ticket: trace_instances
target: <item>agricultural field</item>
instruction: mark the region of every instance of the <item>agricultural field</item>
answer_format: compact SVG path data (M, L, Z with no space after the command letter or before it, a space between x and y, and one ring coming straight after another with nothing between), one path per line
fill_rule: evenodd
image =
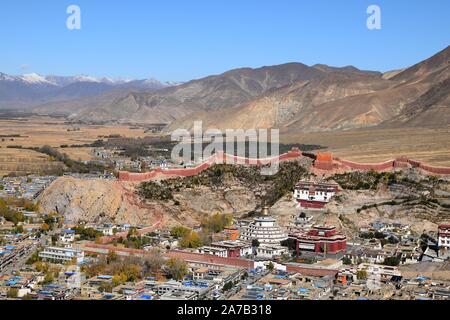
M12 172L19 174L23 174L32 173L32 174L43 173L55 170L63 166L62 162L53 161L46 155L31 150L19 149L9 149L2 147L0 150L0 177L8 174Z
M132 138L141 137L147 135L144 128L131 128L126 125L88 125L68 124L61 118L41 117L35 116L25 118L0 119L0 176L5 175L11 172L23 173L30 172L35 173L42 170L46 170L62 165L60 163L53 161L47 156L31 150L22 149L13 147L20 146L24 148L37 147L48 145L67 155L74 160L92 160L91 148L83 146L90 144L103 137L107 137L113 135L119 135Z
M371 162L379 162L389 160L397 156L405 155L410 158L428 163L437 166L450 166L450 127L445 127L441 128L412 128L390 129L366 129L346 131L326 132L321 132L291 135L282 135L280 140L285 143L292 143L317 144L323 146L327 146L329 151L333 152L337 156L353 161L370 163Z

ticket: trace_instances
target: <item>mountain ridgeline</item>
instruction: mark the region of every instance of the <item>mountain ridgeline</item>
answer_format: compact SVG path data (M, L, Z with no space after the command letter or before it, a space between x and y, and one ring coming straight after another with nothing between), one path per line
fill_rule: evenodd
M78 82L62 86L55 94L50 83L43 83L41 93L34 88L21 94L21 85L12 89L0 76L0 101L16 101L19 106L26 106L27 99L34 99L31 110L35 112L66 114L71 121L94 122L116 122L145 124L167 123L166 131L178 128L192 129L194 121L203 120L203 129L212 128L277 128L286 133L340 130L371 127L436 126L447 126L450 122L449 84L450 72L449 66L450 46L432 57L408 68L384 73L360 70L351 66L339 68L320 64L309 66L299 63L291 63L254 69L243 68L173 86L160 84L148 89L139 82L128 82L113 85L107 82L96 82L96 86ZM50 95L52 96L38 105L35 103ZM46 78L47 82L54 83L56 79Z

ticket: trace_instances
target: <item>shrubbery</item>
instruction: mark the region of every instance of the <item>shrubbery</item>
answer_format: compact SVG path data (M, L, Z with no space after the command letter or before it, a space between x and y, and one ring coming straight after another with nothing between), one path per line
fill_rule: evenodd
M294 161L281 163L277 173L273 175L261 175L261 167L253 166L227 165L228 164L215 165L202 172L195 176L190 177L169 179L158 182L150 181L144 182L140 184L138 192L141 197L151 200L163 200L161 201L173 200L173 193L185 188L195 188L199 186L205 186L213 188L223 187L227 177L231 177L239 181L243 185L249 188L253 188L257 185L266 185L268 190L262 200L267 205L271 206L288 193L293 191L295 184L305 176L308 172L299 163Z

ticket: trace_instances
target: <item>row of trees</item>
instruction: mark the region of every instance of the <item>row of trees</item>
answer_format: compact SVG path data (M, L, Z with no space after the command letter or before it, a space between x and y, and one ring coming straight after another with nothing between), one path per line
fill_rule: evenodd
M201 224L202 230L200 233L196 232L189 228L181 226L175 227L171 230L171 235L179 240L179 245L184 248L196 248L211 242L212 236L215 232L216 233L223 231L225 227L231 225L233 217L231 214L225 214L215 213L214 215L203 218Z
M82 226L78 226L74 228L75 233L80 236L80 240L88 240L90 241L95 240L103 236L103 233L102 232L90 227L88 228L86 228Z
M72 159L66 154L60 152L56 149L46 145L42 147L36 148L30 148L33 150L42 153L46 154L54 160L64 163L68 170L72 172L81 173L85 173L102 172L108 169L110 169L101 164L89 162L85 163L80 161L76 161Z
M150 276L158 276L163 275L176 280L182 280L188 272L188 267L185 261L177 259L170 259L166 261L158 250L154 250L147 253L144 258L132 257L122 258L118 257L116 253L110 251L108 255L100 259L97 263L83 266L82 271L85 272L87 277L93 277L102 274L112 275L112 279L110 284L106 284L99 289L102 291L111 292L113 288L127 282L134 282Z

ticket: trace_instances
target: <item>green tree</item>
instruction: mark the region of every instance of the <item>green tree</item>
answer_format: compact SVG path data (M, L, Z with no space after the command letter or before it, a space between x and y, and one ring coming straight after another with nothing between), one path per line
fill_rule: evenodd
M18 297L18 289L16 288L11 287L7 292L7 298L14 299Z
M358 270L357 273L357 279L359 280L363 280L367 279L368 275L367 276L367 271L365 270Z
M144 276L152 275L156 275L161 269L164 264L164 259L160 252L156 249L149 252L144 259L143 272Z
M231 290L233 288L233 284L230 280L229 282L225 283L225 285L224 285L222 290L225 292Z
M172 258L167 261L166 265L166 269L168 276L176 280L182 280L187 273L188 271L187 267L187 263L185 261L178 259Z
M54 280L54 274L52 272L48 271L45 276L44 279L43 284L49 284L53 282Z
M14 233L19 234L23 233L24 231L24 229L22 225L17 225L14 230Z
M260 246L260 243L258 239L253 239L252 242L252 247L256 248Z
M391 257L386 257L383 263L384 265L391 266L398 266L400 263L400 258L395 256Z
M202 242L198 233L193 231L189 233L191 234L186 235L182 238L180 242L180 246L184 248L197 248L201 246L202 246Z
M102 282L99 286L98 290L103 293L103 292L112 293L113 288L113 284L108 282Z
M112 281L112 286L115 287L116 287L121 284L126 282L127 280L127 275L125 273L121 273L113 276Z
M171 232L171 236L175 237L176 238L181 238L190 234L191 233L191 229L181 226L177 227L172 228Z
M28 265L32 265L40 260L39 256L39 252L37 251L36 251L30 256L31 257L27 259L26 264Z
M118 257L115 251L109 250L111 251L108 251L107 259L107 263L109 264L115 261L117 261Z
M211 216L204 219L203 218L202 224L202 228L207 230L211 230L213 233L217 233L223 231L224 228L232 224L232 215L230 214L225 214L215 213L215 214Z
M352 260L350 258L346 257L344 257L343 260L342 259L344 265L350 265L352 264Z

